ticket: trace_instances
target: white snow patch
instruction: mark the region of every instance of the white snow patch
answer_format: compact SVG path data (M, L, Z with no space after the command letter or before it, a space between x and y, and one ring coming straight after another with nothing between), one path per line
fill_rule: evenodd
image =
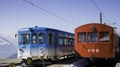
M9 45L10 43L0 38L0 45Z
M66 65L62 67L77 67L72 64L70 65Z
M11 42L9 44L11 44L11 43L17 47L18 44L18 38L15 38L15 34L0 34L0 39L4 40L2 38L4 38ZM5 45L5 44L0 43L0 45ZM1 42L3 42L1 41ZM7 44L8 44L8 43Z
M81 59L77 61L72 64L63 66L64 67L85 67L91 63L89 62L85 59Z

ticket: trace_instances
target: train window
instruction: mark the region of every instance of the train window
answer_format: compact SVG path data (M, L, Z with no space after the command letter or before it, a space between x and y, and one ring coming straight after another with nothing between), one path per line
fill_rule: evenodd
M36 33L32 33L32 44L36 44L37 42L37 34Z
M88 32L88 42L97 42L98 41L97 32Z
M71 45L71 38L68 38L68 45Z
M100 42L109 42L109 33L107 32L100 32Z
M38 39L39 43L39 44L43 44L45 41L45 37L44 33L39 33Z
M28 34L21 34L20 36L19 34L18 40L19 38L18 42L19 40L19 44L29 44L30 42L30 35Z
M67 45L67 37L64 37L64 45Z
M53 37L52 33L49 33L48 36L48 44L51 45L52 45L52 35Z
M73 38L69 38L69 42L68 43L69 45L73 45L74 43L74 39Z
M82 32L78 33L78 42L86 42L86 33L85 32Z
M60 35L59 37L59 45L63 45L64 42L62 41L64 41L62 37Z
M71 42L72 40L72 45L74 45L74 38L72 38L72 39Z
M62 45L66 44L65 43L65 39L66 38L62 37Z

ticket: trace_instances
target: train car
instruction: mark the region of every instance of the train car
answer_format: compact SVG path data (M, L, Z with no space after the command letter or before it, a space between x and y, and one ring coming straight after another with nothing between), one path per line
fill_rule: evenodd
M90 58L107 59L111 59L117 57L120 53L120 37L116 32L113 27L103 24L95 23L90 23L88 24L82 25L76 28L75 31L75 47L74 47L76 52L82 57L84 58L88 58L92 59Z
M67 32L55 29L48 28L44 27L40 27L34 26L36 27L25 28L19 29L18 32L18 58L22 58L25 59L29 58L34 59L49 59L54 60L62 58L60 57L70 56L75 53L74 50L74 34L72 33Z

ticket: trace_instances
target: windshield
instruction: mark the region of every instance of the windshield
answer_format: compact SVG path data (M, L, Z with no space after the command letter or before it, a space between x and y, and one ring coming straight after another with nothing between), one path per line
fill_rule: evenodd
M20 44L29 44L30 42L30 35L28 34L20 34L18 38L19 45Z
M36 44L37 42L37 34L36 33L32 33L32 44Z
M45 36L44 33L39 33L38 39L39 43L40 44L44 44L45 40Z
M85 32L82 32L78 33L78 42L86 42L86 33Z
M100 42L109 42L109 33L107 32L100 32Z
M88 42L97 42L98 40L97 33L95 32L89 32L88 35Z

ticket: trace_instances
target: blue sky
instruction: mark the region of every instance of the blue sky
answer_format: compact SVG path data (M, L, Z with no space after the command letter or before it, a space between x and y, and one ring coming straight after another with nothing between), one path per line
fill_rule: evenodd
M88 23L95 22L99 23L99 10L97 10L95 6L92 2L91 0L26 0L32 2L36 5L49 11L53 13L70 21L72 22L68 22L60 19L46 12L27 3L22 0L0 0L0 34L13 34L17 33L17 30L21 28L28 27L38 26L41 27L48 27L62 30L70 32L74 32L74 29L79 26ZM119 15L120 9L120 0L94 0L94 1L101 10L106 17L109 21L106 20L104 16L103 18L103 22L105 22L111 25L113 25L113 23L116 23L115 27L116 25L119 29L120 22L119 24L120 18L120 13Z

